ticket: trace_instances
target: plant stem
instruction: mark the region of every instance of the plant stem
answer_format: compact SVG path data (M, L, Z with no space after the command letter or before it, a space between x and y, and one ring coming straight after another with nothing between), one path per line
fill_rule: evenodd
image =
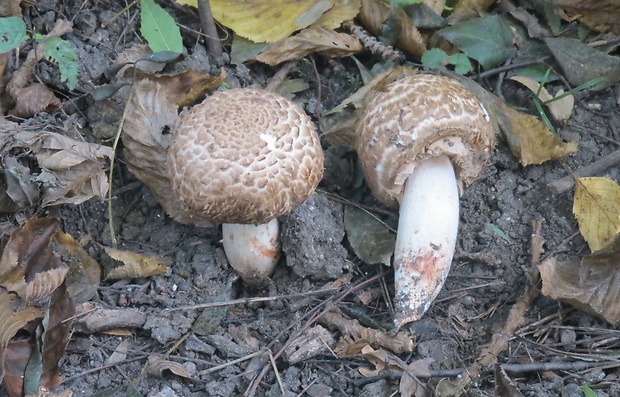
M207 46L207 50L210 56L214 58L214 60L218 61L222 58L223 52L222 46L217 32L217 28L213 16L209 0L197 0L199 15L202 28L206 36L205 40Z

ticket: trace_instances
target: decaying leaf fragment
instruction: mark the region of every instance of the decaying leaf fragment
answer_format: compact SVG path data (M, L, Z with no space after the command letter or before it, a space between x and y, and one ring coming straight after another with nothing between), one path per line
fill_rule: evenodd
M186 367L179 363L168 360L162 359L161 357L154 355L150 355L148 358L149 368L148 366L148 371L150 374L161 378L164 377L166 372L169 372L175 375L185 378L191 378L191 375Z
M552 0L550 1L559 7L561 11L560 15L568 21L578 20L590 28L597 31L605 33L620 34L620 26L618 22L620 19L620 3L616 0Z
M400 25L400 31L396 42L396 46L409 54L420 58L426 49L426 44L424 39L418 30L413 24L403 9L398 8L395 15ZM363 26L374 35L377 35L381 30L383 24L391 15L391 10L388 5L377 0L362 0L362 6L358 18Z
M300 59L311 53L315 53L332 58L349 56L357 53L362 50L362 46L359 41L352 35L341 33L318 26L311 26L295 35L283 39L270 45L261 52L255 59L259 61L273 66L286 61L296 59Z
M168 267L158 258L137 253L108 247L104 247L105 252L114 259L124 263L124 265L115 268L108 272L105 278L106 280L140 278L158 275L165 273Z
M50 218L28 220L23 227L13 232L3 252L0 261L0 285L5 292L0 292L0 315L3 319L1 327L4 327L0 347L0 373L4 374L4 386L9 396L23 396L24 385L47 386L57 386L60 381L58 364L64 353L71 334L70 330L74 313L74 304L67 291L64 280L67 268L53 253L51 243L52 236L59 230L56 221ZM37 337L13 339L14 335L21 330L24 335L36 332Z
M79 141L57 133L44 131L38 132L20 131L15 134L16 146L27 147L34 153L41 168L51 174L42 185L43 193L42 202L43 206L65 204L79 204L93 197L104 198L108 189L107 177L104 171L105 160L112 158L113 152L111 148L98 144Z
M588 177L584 178L578 178L575 184L575 191L573 211L579 223L579 228L581 233L587 242L592 252L596 252L607 246L620 231L620 186L612 180L600 177Z
M16 117L25 119L30 118L36 114L43 111L49 112L49 111L60 108L61 102L48 87L43 84L38 83L34 83L22 88L17 88L12 90L11 94L16 102L15 107L11 110L10 114Z
M579 309L593 314L613 324L620 322L620 265L620 235L616 235L612 243L605 248L582 258L572 257L561 261L553 257L546 260L538 266L543 283L542 293L551 298L563 301Z

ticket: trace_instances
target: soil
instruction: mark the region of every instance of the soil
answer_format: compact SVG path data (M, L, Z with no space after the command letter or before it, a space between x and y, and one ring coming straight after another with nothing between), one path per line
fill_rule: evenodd
M388 267L365 264L355 257L345 235L343 212L348 199L376 209L375 213L394 228L398 214L377 203L361 183L355 154L345 148L325 145L326 175L318 193L282 221L283 256L268 288L256 292L245 288L228 265L222 249L220 230L179 224L166 215L149 190L127 171L120 148L114 184L115 196L112 207L119 248L168 258L170 265L165 275L119 282L103 281L95 298L96 304L109 309L137 309L147 321L128 335L121 332L91 333L75 330L61 364L63 381L58 390L71 390L74 396L91 396L119 388L117 395L168 396L241 396L251 387L258 396L391 396L398 392L398 373L387 369L374 378L364 378L357 369L372 366L360 353L341 360L323 344L310 356L296 360L279 352L286 342L298 338L312 314L339 292L382 274L339 303L342 308L357 310L378 321L391 321L382 285L393 295L392 273ZM578 93L574 114L566 125L556 125L561 138L579 141L579 151L566 159L523 168L504 143L499 141L489 167L480 180L463 193L457 254L447 283L424 318L404 328L416 338L413 353L393 354L406 363L432 357L432 377L419 379L432 390L442 377L457 378L441 370L465 369L475 362L481 350L506 321L507 315L526 287L531 266L532 220L542 220L543 254L587 253L587 245L579 234L572 210L572 190L557 195L550 192L548 184L618 149L620 138L618 86L598 92ZM76 93L86 92L90 84L105 83L104 73L119 52L141 42L137 8L121 13L126 3L114 0L75 2L39 0L25 17L38 32L45 33L60 17L74 22L75 30L66 37L77 49L81 80ZM541 296L528 308L525 324L512 335L507 350L499 354L498 363L570 362L570 352L590 353L618 348L618 329L584 312ZM583 396L580 386L600 384L596 396L620 396L620 370L593 366L584 370L519 370L509 373L513 386L525 396ZM101 253L100 245L111 245L106 201L91 200L83 204L50 210L62 219L63 229L86 247L105 267L112 265ZM109 142L119 120L86 95L68 94L62 110L42 117L60 124L74 113L89 139ZM359 86L358 69L350 59L327 61L317 58L324 110L336 105ZM167 2L163 5L185 27L182 33L196 64L209 71L211 64L197 38L198 18L191 12ZM232 67L228 65L229 81L239 85L262 84L278 70L256 65ZM300 95L310 114L317 103L318 81L309 62L303 61L288 76L305 80L310 88ZM168 354L167 359L182 365L190 377L177 376L166 370L159 375L144 372L148 356ZM493 371L484 371L466 392L467 396L492 396L498 384ZM532 96L507 81L503 94L513 104L527 106ZM42 64L38 78L55 87L63 87L55 67ZM170 309L244 297L249 301L218 308ZM337 292L311 295L342 275L351 277ZM337 340L343 334L325 324L308 328ZM191 327L205 309L210 322L202 332L191 332ZM127 343L125 360L112 364L106 364L121 343ZM234 361L268 348L274 361L261 354L249 360ZM617 167L602 175L620 181ZM288 298L261 301L251 298L284 296ZM369 66L381 60L361 57ZM257 371L265 373L255 382Z

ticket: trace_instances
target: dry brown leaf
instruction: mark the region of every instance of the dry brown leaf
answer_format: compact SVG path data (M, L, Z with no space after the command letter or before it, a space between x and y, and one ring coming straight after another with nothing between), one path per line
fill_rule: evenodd
M43 131L39 132L21 131L16 133L15 137L19 144L30 148L36 156L39 165L43 170L52 174L43 186L43 205L79 204L93 197L104 198L108 189L107 177L104 171L105 160L112 158L113 152L111 148L102 145L75 140L57 133Z
M285 38L268 46L256 58L256 60L273 66L286 61L296 59L300 59L311 53L316 53L330 58L343 57L349 56L357 53L362 50L362 46L358 39L351 35L330 30L319 26L314 25L303 30L296 35Z
M4 185L3 198L2 212L13 212L33 205L38 202L40 195L39 186L32 179L32 175L30 169L19 162L17 157L9 156L4 156L4 178L2 181ZM12 146L12 143L7 142L7 146Z
M58 231L54 236L53 242L54 246L54 251L58 256L62 258L64 263L67 264L70 270L66 278L67 288L69 293L76 305L88 301L96 294L101 278L101 269L99 264L68 234Z
M303 333L293 340L287 347L284 352L287 362L292 365L305 361L320 354L326 354L334 347L335 341L331 333L325 328L320 325L316 325L303 331Z
M401 27L396 46L409 54L420 58L426 50L426 44L424 39L416 27L412 23L410 19L402 8L397 8L396 15L400 23ZM384 22L390 15L391 11L389 6L377 0L362 0L362 5L360 13L358 17L363 26L374 35L378 35Z
M166 94L169 102L179 107L190 105L205 98L205 94L210 94L220 87L225 80L227 75L225 70L221 68L219 76L215 76L202 71L190 68L175 74L157 75L141 72L136 72L136 79L143 80L149 80L159 84L161 88ZM131 75L132 71L129 70L125 73Z
M15 16L21 18L22 16L21 8L20 6L21 0L7 0L0 2L0 17L6 17Z
M0 319L3 319L0 322L0 350L1 352L17 332L27 324L39 318L43 318L44 314L39 308L28 306L17 308L19 298L13 294L4 291L0 293Z
M564 19L571 22L576 19L592 29L604 33L620 34L620 26L618 22L620 19L620 3L616 0L552 0L553 3L563 11L560 14Z
M495 368L495 392L497 396L508 397L525 397L519 390L516 382L511 379L506 372L502 365L496 365Z
M187 368L181 364L173 361L165 360L160 357L155 355L148 356L148 361L149 365L148 370L149 374L156 376L161 378L165 376L166 372L170 372L175 375L185 378L190 378L192 377Z
M587 177L585 178L578 178L575 184L575 191L573 211L579 223L579 229L582 235L588 243L591 251L595 252L607 246L620 231L620 186L614 181L606 178L598 177Z
M196 224L200 226L211 226L209 222L192 215L187 207L173 191L171 181L166 167L167 151L171 141L171 137L167 130L173 127L177 119L177 107L169 97L168 93L159 84L149 80L142 80L135 84L135 92L130 101L128 114L122 136L128 169L149 188L166 213L178 222L188 224Z
M458 22L481 16L490 6L494 4L498 0L459 0L454 10L449 17L448 20L450 24L454 24ZM441 15L441 9L438 13L438 15Z
M167 266L158 258L137 253L108 247L104 247L105 252L111 257L116 260L124 263L124 265L115 268L109 271L104 280L141 278L163 274L167 271Z
M26 87L13 90L11 94L16 102L15 107L11 110L10 114L19 118L30 118L40 112L44 111L49 112L60 107L61 106L61 102L47 86L38 83L34 83Z
M374 368L370 369L363 367L359 367L360 374L366 377L370 377L377 376L386 369L393 370L403 369L399 361L394 360L393 356L385 350L381 349L376 350L367 344L362 348L361 352L366 360L373 364Z
M620 321L620 268L618 264L620 260L620 235L617 235L611 245L593 254L584 257L580 260L576 257L571 257L566 260L560 261L555 258L549 258L538 266L543 284L542 293L547 296L570 304L577 308L593 314L604 319L613 325Z
M403 374L400 380L399 388L400 396L403 397L431 397L430 391L425 388L423 384L419 381L418 377L430 378L430 366L434 361L432 358L428 357L423 359L413 361L404 368L403 369Z
M123 361L127 358L129 347L129 339L122 339L117 346L112 354L105 360L105 365L113 365L119 362Z
M405 332L399 332L394 335L390 335L382 330L367 328L361 325L357 320L353 320L345 317L337 307L333 307L332 309L326 312L319 318L319 322L330 327L335 327L339 329L342 334L350 336L354 340L364 340L369 343L386 348L396 353L411 352L414 346L414 342L411 336Z
M69 269L64 265L57 268L36 273L33 280L27 283L26 296L26 300L30 302L35 302L49 295L59 287L64 282Z

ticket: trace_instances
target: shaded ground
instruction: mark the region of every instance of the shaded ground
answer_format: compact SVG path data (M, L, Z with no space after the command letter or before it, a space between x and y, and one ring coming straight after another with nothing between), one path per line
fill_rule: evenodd
M392 287L390 270L361 263L349 250L343 223L343 204L337 197L359 201L360 189L353 189L359 177L354 155L343 148L326 148L326 175L321 192L283 221L284 258L279 265L271 288L257 292L244 290L225 261L218 230L180 225L168 218L150 193L126 169L121 159L115 180L114 221L121 248L168 258L172 264L165 275L128 282L102 283L97 303L108 308L136 308L148 317L145 324L128 335L74 333L61 367L64 381L60 388L72 390L75 396L90 396L115 386L134 383L142 396L235 396L255 386L257 395L280 396L282 386L287 396L390 396L398 390L398 377L388 371L380 377L364 380L357 368L371 366L360 354L342 360L320 345L319 354L294 362L290 354L279 355L284 343L294 340L306 349L308 344L296 339L312 313L346 289L384 272L383 282L373 281L340 301L341 308L360 311L381 322L391 320L380 286ZM541 220L545 255L559 252L580 253L587 249L572 214L572 191L553 195L546 185L568 174L560 162L523 168L501 141L484 177L463 194L457 258L445 287L425 318L409 327L416 340L414 352L398 355L406 363L430 357L435 375L446 375L437 371L468 368L506 320L507 313L525 287L531 263L532 220ZM499 363L568 362L574 353L599 353L619 348L620 332L597 318L540 296L528 311L526 324L511 339L508 350L500 355ZM74 20L76 30L68 38L78 49L82 90L102 82L103 71L122 50L139 42L136 8L103 27L124 5L110 0L94 3L75 4L45 0L30 11L33 25L42 33L58 18ZM580 93L572 120L557 129L563 138L580 141L579 152L565 161L573 171L617 149L620 139L620 115L616 91L610 89L596 94ZM586 370L530 371L518 367L510 375L524 396L581 396L580 385L602 384L597 396L620 396L620 372L616 369L591 368ZM86 244L87 250L105 266L111 266L101 255L99 245L111 245L106 203L92 200L84 205L59 208L64 230ZM294 295L285 299L238 304L206 312L216 326L208 335L191 334L172 350L167 359L183 364L193 380L166 374L162 377L142 373L149 354L166 354L188 331L203 309L163 310L213 301L278 295ZM329 109L353 91L357 70L351 61L319 62L324 108ZM71 95L63 111L78 114L79 123L98 139L109 138L114 124L89 97ZM229 70L233 84L263 83L275 70L234 68ZM316 103L317 83L310 64L302 62L290 76L306 80L311 88L304 94L309 108ZM486 371L468 392L472 396L493 395L495 374ZM334 292L317 295L299 295L317 290L344 273L353 278ZM377 209L377 214L394 227L398 214L387 212L366 191L361 202ZM509 82L504 84L504 94L518 105L528 105L530 96ZM121 341L128 341L127 359L112 365L105 364ZM197 30L197 17L173 6L170 10L184 25ZM233 365L234 361L265 348L272 352L279 379L265 355ZM52 68L40 71L43 81L58 84L58 77ZM199 54L197 64L208 70L208 59ZM196 35L184 29L186 41L196 43ZM618 169L612 169L605 176L619 180ZM257 372L265 371L259 383L252 383ZM420 380L434 386L440 377ZM60 111L53 116L62 121L66 116ZM331 329L333 338L340 338L340 332ZM192 52L204 54L199 45Z

